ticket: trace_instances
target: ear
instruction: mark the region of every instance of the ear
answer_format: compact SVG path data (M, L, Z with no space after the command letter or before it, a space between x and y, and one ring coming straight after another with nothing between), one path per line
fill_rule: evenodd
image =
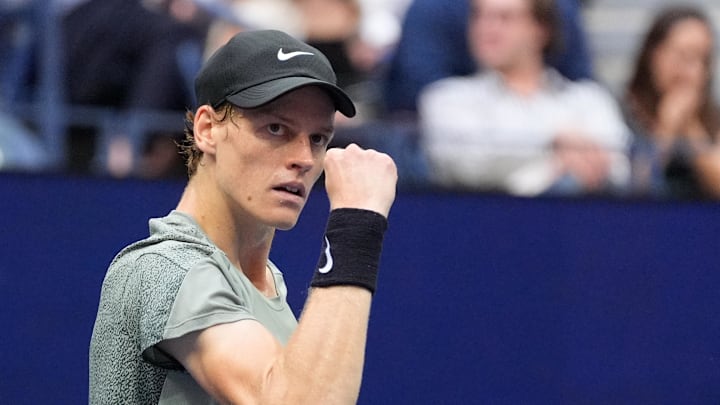
M212 107L208 105L203 105L196 110L193 128L196 147L205 154L209 154L214 155L216 151L216 141L215 136L217 132L212 129L216 126L217 122L214 118L216 113Z

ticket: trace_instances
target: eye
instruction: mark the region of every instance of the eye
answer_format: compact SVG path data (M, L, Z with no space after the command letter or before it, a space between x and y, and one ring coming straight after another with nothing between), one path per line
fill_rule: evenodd
M286 134L286 129L282 124L274 123L273 124L269 124L266 128L269 133L274 136L282 136Z
M329 138L327 135L319 134L311 134L310 139L311 143L318 146L326 146L329 142Z

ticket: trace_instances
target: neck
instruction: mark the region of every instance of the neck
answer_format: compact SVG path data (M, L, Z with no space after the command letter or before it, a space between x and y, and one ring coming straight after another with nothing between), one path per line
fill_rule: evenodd
M522 95L529 96L537 92L542 87L543 79L544 65L542 59L540 59L499 69L498 70L508 88Z
M261 224L245 212L241 212L237 205L217 188L211 172L203 171L195 174L190 180L180 200L176 209L193 217L212 242L220 248L227 256L231 263L243 272L259 291L268 295L275 295L274 281L267 267L271 243L274 235L274 228Z

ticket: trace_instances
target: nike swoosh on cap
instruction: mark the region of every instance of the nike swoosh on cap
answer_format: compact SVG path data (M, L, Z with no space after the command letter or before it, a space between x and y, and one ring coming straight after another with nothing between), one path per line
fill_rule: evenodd
M325 238L326 246L325 251L326 261L325 265L318 269L318 272L322 274L326 274L330 272L332 270L333 264L333 259L330 250L330 245L329 241L326 236Z
M297 51L293 52L285 53L281 47L278 51L277 55L277 59L280 61L286 61L300 55L310 55L310 56L314 55L313 53L301 51Z

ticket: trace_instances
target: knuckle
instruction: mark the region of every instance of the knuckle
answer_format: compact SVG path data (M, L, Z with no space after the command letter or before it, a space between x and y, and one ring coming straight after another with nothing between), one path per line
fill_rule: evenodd
M387 167L394 167L396 166L394 161L392 157L384 153L380 154L380 159L383 164Z

